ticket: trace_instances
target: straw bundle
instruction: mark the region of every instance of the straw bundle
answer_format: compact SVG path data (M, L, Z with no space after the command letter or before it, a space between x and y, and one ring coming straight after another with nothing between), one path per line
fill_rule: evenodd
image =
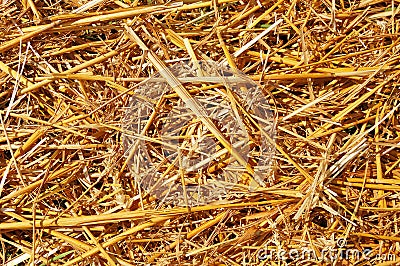
M223 265L369 265L391 265L400 262L398 227L398 194L400 190L399 57L398 1L267 1L261 0L107 1L5 1L0 2L0 243L0 259L4 265L30 264L39 265L132 265L142 264ZM170 190L179 193L167 200L158 184L174 184ZM207 193L210 189L219 190L224 194ZM252 108L251 98L262 107ZM202 184L208 189L192 191ZM245 73L254 83L244 78ZM240 82L231 79L242 77Z

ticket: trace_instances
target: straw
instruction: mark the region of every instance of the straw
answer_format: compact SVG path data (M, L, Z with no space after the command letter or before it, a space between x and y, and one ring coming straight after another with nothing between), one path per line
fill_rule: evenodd
M109 1L91 0L69 1L23 1L0 1L0 261L2 265L321 265L394 265L400 262L399 241L400 146L399 39L398 19L400 12L398 1L275 1L257 0ZM253 84L246 87L232 84Z

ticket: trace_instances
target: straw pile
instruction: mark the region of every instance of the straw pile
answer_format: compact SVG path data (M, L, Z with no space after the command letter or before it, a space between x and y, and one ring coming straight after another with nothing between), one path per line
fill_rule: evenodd
M399 67L399 7L397 1L372 0L354 1L242 1L238 0L130 1L73 0L67 1L17 1L3 0L0 5L0 105L0 243L0 257L3 264L66 265L139 265L143 264L222 265L313 265L317 263L328 265L391 265L400 261L400 241L398 221L400 180ZM223 84L211 85L206 82L182 83L167 71L167 67L186 60L211 60L244 73L258 83L274 113L275 137L266 138L275 151L270 172L266 171L257 186L251 186L254 170L229 146L223 126L199 112L194 119L233 159L228 159L246 169L233 194L201 204L166 202L142 190L124 144L126 113L135 92L155 73L164 71L163 81L173 85L167 93L171 103L192 103L187 112L197 110L193 100L204 92L230 94ZM238 108L239 116L248 118L250 131L261 133L249 114ZM148 135L147 143L154 146L153 154L160 150L155 141L161 138ZM182 172L182 184L197 179ZM188 139L190 130L185 130L182 136ZM224 158L219 168L226 168ZM154 107L155 117L160 111Z

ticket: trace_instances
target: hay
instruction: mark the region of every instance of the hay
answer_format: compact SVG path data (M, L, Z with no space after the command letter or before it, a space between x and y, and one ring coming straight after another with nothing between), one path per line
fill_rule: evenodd
M3 0L0 5L0 207L0 259L4 265L28 264L41 265L106 265L171 264L194 265L332 265L391 265L400 261L398 227L400 179L399 68L398 1L241 1L237 0L131 1L15 1ZM251 108L240 86L233 86L231 81L244 76L249 76L248 98L262 99L268 119L264 120ZM147 172L156 188L166 178L178 194L166 200L164 191L148 189L140 174ZM140 99L148 103L144 120L137 121L135 114L144 110L132 99ZM194 193L192 187L201 186L214 189L212 193ZM185 149L172 160L164 154L172 154L178 143ZM184 157L197 152L195 163L185 167ZM188 76L179 65L189 63L196 70ZM231 115L223 116L224 124L210 116L214 112ZM169 143L161 134L167 130L177 141ZM144 157L157 163L159 167L146 168ZM202 62L213 65L209 71L201 68ZM201 138L210 138L214 146L201 142ZM159 123L170 126L157 131ZM196 143L202 147L199 152L193 148ZM257 160L266 167L257 169ZM168 105L175 111L167 112Z

